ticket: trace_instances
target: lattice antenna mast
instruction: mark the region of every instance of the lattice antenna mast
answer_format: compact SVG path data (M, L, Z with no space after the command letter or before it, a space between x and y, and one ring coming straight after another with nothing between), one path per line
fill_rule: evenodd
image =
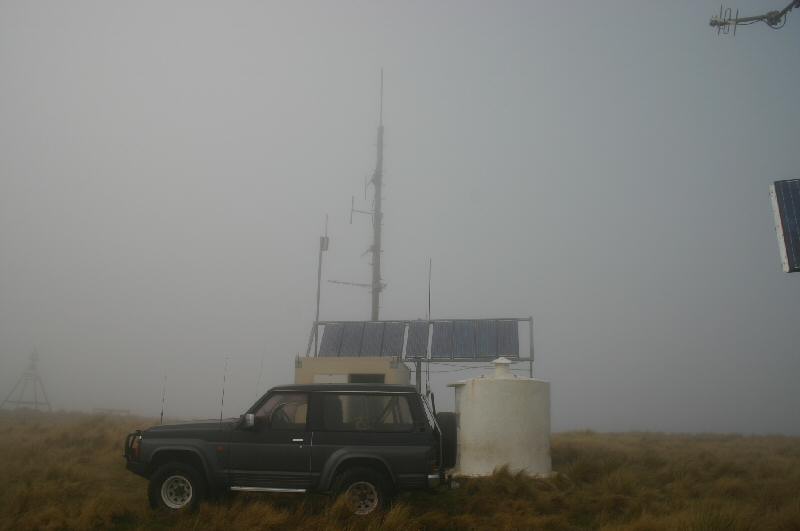
M371 296L371 320L375 321L379 320L380 304L380 295L385 287L381 275L382 231L382 221L383 217L382 208L383 162L384 140L384 128L382 119L383 97L383 72L381 68L380 77L379 118L377 131L376 164L372 177L368 183L373 185L374 192L373 211L355 209L354 198L351 199L351 205L350 222L352 222L353 213L371 215L373 223L373 241L368 251L372 256L372 277L370 284L329 280L329 282L354 286L370 288Z
M40 405L47 408L48 412L53 410L48 399L40 376L38 370L38 353L35 349L30 356L30 361L28 366L20 378L0 406L2 409L6 404L18 407L31 406L36 410L39 410ZM32 387L32 400L28 399L26 401L25 393L29 385ZM15 395L16 390L19 389L19 393Z

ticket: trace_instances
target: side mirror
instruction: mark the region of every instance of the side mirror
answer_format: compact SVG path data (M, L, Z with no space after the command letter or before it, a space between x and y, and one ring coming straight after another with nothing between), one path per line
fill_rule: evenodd
M244 415L244 419L243 426L248 429L254 428L255 424L255 415L252 413L248 413Z

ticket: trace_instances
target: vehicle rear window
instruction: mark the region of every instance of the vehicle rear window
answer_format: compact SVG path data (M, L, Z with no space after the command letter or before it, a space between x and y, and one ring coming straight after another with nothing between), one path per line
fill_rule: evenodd
M405 432L412 431L414 427L413 419L407 396L401 395L395 395L356 393L351 394L343 393L322 393L323 419L324 430L333 431L395 432Z

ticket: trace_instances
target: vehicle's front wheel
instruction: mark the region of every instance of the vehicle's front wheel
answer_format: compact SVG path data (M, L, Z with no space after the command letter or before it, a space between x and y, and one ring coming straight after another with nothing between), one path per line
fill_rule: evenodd
M195 510L205 494L205 484L200 475L192 466L179 462L171 462L163 465L151 476L148 491L148 496L151 507L155 509L163 509L172 511Z
M390 483L384 475L370 468L362 467L355 467L346 470L337 477L333 491L338 496L343 496L350 510L357 515L368 515L379 509L385 508L388 504L391 491Z

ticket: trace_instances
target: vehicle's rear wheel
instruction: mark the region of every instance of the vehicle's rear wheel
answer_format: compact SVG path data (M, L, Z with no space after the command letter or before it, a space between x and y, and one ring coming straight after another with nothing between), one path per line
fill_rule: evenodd
M172 511L188 511L196 509L205 494L205 484L199 472L192 466L179 462L170 462L159 467L151 477L148 489L148 496L151 507L155 509L162 509Z
M343 496L350 510L357 515L367 515L384 508L388 505L391 489L390 483L385 475L373 469L365 467L355 467L347 469L336 478L333 491L338 496Z

